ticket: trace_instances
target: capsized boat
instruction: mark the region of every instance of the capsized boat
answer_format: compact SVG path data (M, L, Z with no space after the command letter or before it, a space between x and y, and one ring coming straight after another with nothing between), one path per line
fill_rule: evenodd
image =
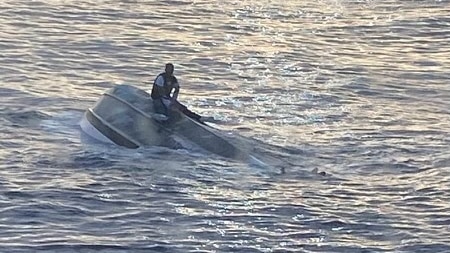
M151 96L146 92L136 87L129 85L118 85L105 92L103 95L92 108L87 109L80 123L81 128L84 132L100 141L112 143L129 148L137 148L143 146L163 146L173 148L186 148L186 146L193 145L209 152L228 158L248 161L255 159L232 138L227 138L227 135L214 128L203 123L190 118L179 111L172 111L169 118L160 117L164 115L155 113Z

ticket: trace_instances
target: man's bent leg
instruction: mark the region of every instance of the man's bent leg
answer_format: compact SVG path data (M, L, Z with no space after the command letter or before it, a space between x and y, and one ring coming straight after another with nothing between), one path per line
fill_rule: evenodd
M168 112L167 108L163 102L162 99L153 99L153 105L155 113L162 114L168 116Z
M180 101L175 100L173 101L172 102L172 107L175 108L180 111L187 116L199 122L201 122L200 120L201 116L191 111L184 105L179 102Z

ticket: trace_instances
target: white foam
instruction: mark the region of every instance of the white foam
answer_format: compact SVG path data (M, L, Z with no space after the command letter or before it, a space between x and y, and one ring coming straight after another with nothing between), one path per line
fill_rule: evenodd
M250 155L249 162L252 166L253 165L264 168L266 168L270 166L259 159L255 157L252 155Z

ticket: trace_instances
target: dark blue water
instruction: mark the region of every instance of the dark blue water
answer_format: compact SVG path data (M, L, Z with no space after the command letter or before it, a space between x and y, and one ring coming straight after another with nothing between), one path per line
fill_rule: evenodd
M70 1L7 1L0 4L0 252L418 252L450 252L450 45L450 1L335 1L236 1L232 2L190 1ZM135 150L95 142L83 134L78 124L84 112L110 87L126 82L149 91L154 78L168 61L174 63L182 87L180 100L196 112L217 119L215 127L245 141L269 166L262 167L226 159L196 150L146 147Z

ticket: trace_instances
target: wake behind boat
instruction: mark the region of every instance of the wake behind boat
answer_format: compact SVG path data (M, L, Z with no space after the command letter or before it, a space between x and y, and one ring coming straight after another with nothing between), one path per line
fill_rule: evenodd
M251 156L218 130L194 120L188 117L179 111L172 111L168 118L163 115L155 113L152 100L148 93L133 86L127 85L117 85L106 92L94 106L86 111L80 125L84 132L100 141L114 143L129 148L137 148L143 146L163 146L171 148L186 148L186 146L194 145L209 152L228 158L248 161Z

